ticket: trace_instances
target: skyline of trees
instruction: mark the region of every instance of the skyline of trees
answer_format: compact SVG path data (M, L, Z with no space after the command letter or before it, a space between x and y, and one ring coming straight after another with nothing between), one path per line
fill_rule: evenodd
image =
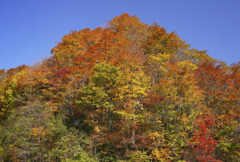
M108 22L108 27L92 29L87 28L79 31L73 31L63 36L62 41L53 48L51 56L32 66L21 66L12 69L0 71L0 160L5 161L155 161L197 161L201 162L208 161L238 161L240 157L239 143L240 131L239 117L240 109L240 62L228 66L223 62L212 58L204 51L193 49L174 32L169 33L162 27L156 23L150 25L142 23L137 17L125 13Z

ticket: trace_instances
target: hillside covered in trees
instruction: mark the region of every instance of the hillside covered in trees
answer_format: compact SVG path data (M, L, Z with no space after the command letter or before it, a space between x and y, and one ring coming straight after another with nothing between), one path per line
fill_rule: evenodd
M202 162L239 161L240 153L240 62L229 66L223 62L213 59L203 51L193 49L175 33L167 33L166 29L155 23L151 25L142 23L136 16L131 16L125 13L108 22L108 27L92 29L87 28L79 31L73 31L67 35L63 36L62 40L52 49L50 57L32 66L21 66L8 70L0 69L0 160L5 161L118 161L177 161L181 162L194 161Z

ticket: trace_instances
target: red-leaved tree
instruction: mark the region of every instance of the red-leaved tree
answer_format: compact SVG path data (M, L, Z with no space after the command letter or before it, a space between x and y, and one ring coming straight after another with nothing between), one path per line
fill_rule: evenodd
M220 160L216 160L214 157L214 151L215 147L218 142L217 140L214 140L213 136L212 136L210 127L214 124L214 117L213 115L210 115L206 116L200 117L198 122L197 123L197 127L198 129L194 131L194 135L191 140L188 144L189 145L191 150L187 153L186 153L188 157L187 160L194 160L188 158L194 158L196 161L201 162L221 162ZM189 156L190 154L191 153L195 154L193 156Z

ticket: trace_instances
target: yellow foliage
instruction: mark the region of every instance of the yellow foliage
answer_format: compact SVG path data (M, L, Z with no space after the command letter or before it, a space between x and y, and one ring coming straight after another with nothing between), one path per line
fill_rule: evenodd
M150 58L150 62L155 62L164 64L164 62L169 61L171 56L170 54L165 54L167 53L161 54L163 53L159 53L156 55L151 55Z
M151 154L151 157L155 159L156 160L161 161L159 162L164 162L171 161L170 153L171 153L168 149L158 148L154 148Z
M185 69L189 71L193 71L197 69L197 65L188 60L189 61L183 61L178 63L177 66L182 69Z

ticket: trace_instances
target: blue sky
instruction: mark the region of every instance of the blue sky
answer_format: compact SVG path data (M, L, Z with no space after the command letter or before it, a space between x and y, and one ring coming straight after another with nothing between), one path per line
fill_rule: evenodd
M240 0L121 0L117 1L113 0L0 0L0 69L9 69L23 64L30 65L46 57L50 56L50 51L57 43L61 41L62 36L73 30L80 30L87 27L91 28L102 27L106 26L107 22L115 17L127 12L131 15L137 15L143 23L151 24L155 21L169 32L175 31L179 36L194 48L201 50L208 50L208 54L214 58L223 60L229 64L240 61Z

